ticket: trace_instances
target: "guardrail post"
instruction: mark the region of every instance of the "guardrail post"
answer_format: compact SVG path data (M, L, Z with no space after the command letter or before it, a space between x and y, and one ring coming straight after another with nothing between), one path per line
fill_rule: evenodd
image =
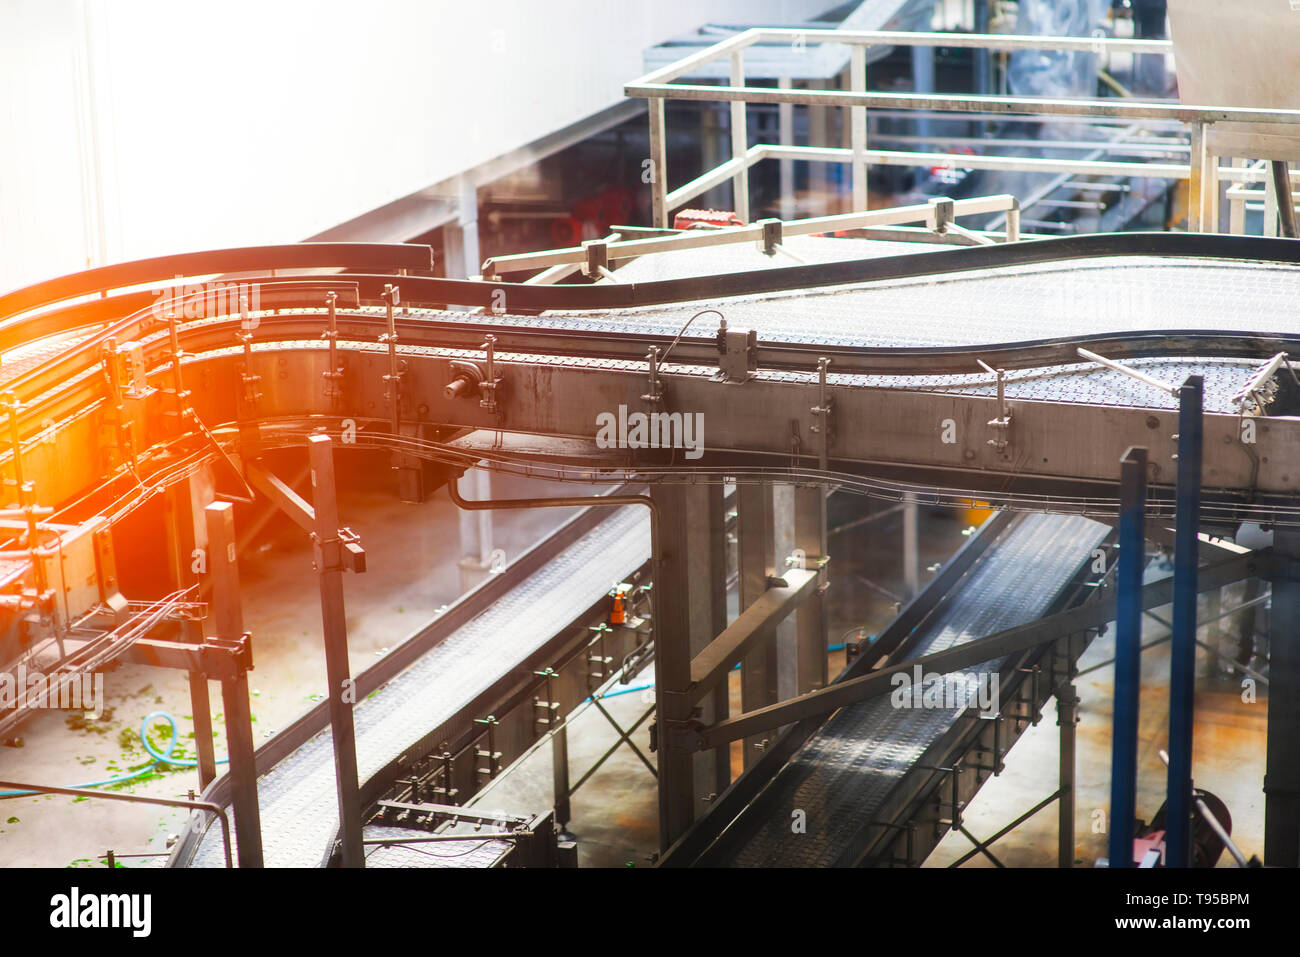
M1136 774L1140 684L1142 583L1145 560L1144 534L1147 475L1147 448L1135 447L1128 450L1121 460L1118 569L1117 573L1116 624L1110 813L1109 866L1113 868L1132 867L1136 812Z
M794 491L794 537L796 552L805 568L819 570L819 582L815 592L795 612L797 635L796 693L801 694L825 687L828 681L827 649L828 645L828 622L825 605L825 593L829 586L825 565L828 554L826 511L826 490L819 485L797 486Z
M731 153L733 159L744 163L748 149L747 115L747 104L743 101L734 101L730 104L731 134ZM745 223L750 223L748 167L743 165L733 178L733 202L737 216ZM744 67L744 50L733 51L730 58L730 86L735 87L745 86Z
M665 101L663 97L648 98L649 131L649 169L644 172L648 175L651 188L653 226L659 228L668 228L667 194L668 190L666 152Z
M852 163L851 172L853 211L862 212L868 210L868 175L866 159L867 141L867 119L865 107L853 106L848 108L851 132ZM866 47L856 43L851 49L850 66L850 89L854 92L866 92Z
M1209 124L1195 120L1190 125L1191 138L1188 201L1188 232L1216 231L1217 225L1210 222L1210 204L1208 198L1211 185L1217 198L1217 169L1211 168L1208 150L1208 136Z
M1203 381L1201 376L1188 376L1179 390L1179 428L1177 448L1174 584L1171 656L1169 751L1166 808L1166 866L1183 867L1189 866L1192 805L1192 758L1195 709L1194 693L1197 616L1197 583L1199 552L1199 511L1201 494Z

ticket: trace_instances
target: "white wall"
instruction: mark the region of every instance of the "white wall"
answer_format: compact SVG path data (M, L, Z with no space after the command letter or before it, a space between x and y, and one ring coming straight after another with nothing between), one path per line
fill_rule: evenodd
M430 0L232 0L202 4L185 0L0 0L0 290L93 265L192 249L299 240L442 180L617 103L624 83L641 73L642 49L706 23L800 20L835 5L834 0Z

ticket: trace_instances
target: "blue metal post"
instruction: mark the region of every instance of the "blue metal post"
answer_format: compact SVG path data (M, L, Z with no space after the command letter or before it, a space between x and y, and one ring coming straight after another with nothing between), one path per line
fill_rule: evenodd
M1187 867L1189 863L1192 804L1192 764L1196 636L1199 511L1201 494L1203 382L1201 376L1189 376L1179 390L1179 428L1177 448L1175 547L1171 658L1169 747L1166 808L1166 867Z
M1141 596L1145 554L1144 537L1147 472L1147 448L1135 447L1128 450L1121 460L1121 470L1116 615L1116 647L1114 681L1109 857L1109 867L1132 867L1136 809L1136 779L1141 653Z

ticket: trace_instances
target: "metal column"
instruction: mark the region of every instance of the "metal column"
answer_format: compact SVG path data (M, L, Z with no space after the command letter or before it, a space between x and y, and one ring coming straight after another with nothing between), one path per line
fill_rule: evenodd
M200 789L201 793L216 778L216 769L208 678L207 674L197 671L188 671L188 678L194 729L195 749ZM182 629L186 640L194 644L201 644L203 639L201 623L187 620Z
M1136 813L1136 776L1141 654L1142 583L1145 553L1144 538L1147 473L1147 449L1131 447L1121 461L1119 536L1119 561L1117 573L1116 625L1110 814L1109 867L1131 867Z
M1199 511L1201 491L1203 382L1201 376L1189 376L1179 390L1179 429L1177 447L1175 546L1171 658L1169 748L1166 814L1166 866L1183 868L1189 865L1192 804L1192 768L1196 639Z
M1300 644L1296 639L1296 622L1300 621L1300 528L1277 526L1274 531L1274 552L1289 565L1280 570L1273 583L1270 623L1270 661L1265 791L1265 839L1264 860L1265 866L1294 867L1300 864Z
M684 493L686 501L687 573L691 588L687 598L690 611L690 651L693 658L727 627L727 579L725 527L726 523L724 489L720 484L687 486ZM730 744L694 756L694 770L701 792L720 794L730 783ZM708 723L724 720L729 716L729 683L723 679L703 704L702 720ZM697 805L696 811L701 812L707 808Z
M316 569L319 579L328 686L328 699L333 741L343 867L363 867L364 863L361 829L361 814L352 707L355 701L355 687L349 673L346 617L342 576L343 567L339 534L339 517L333 458L332 441L328 435L313 435L308 439L315 522L313 541Z
M772 515L772 529L774 553L773 575L782 577L789 568L807 564L805 559L800 560L795 533L796 487L787 483L774 483L772 489L773 510ZM774 631L774 648L777 666L777 700L786 700L798 694L798 673L799 661L798 628L795 615L791 614L777 624Z
M247 679L243 669L236 669L231 673L222 675L222 690L239 866L258 868L263 867L263 856L257 788L257 781ZM217 501L204 509L208 543L208 567L212 585L213 623L216 637L229 642L238 641L244 635L232 503Z
M557 728L551 736L553 775L553 806L556 824L562 833L571 819L571 795L566 723Z
M1074 865L1075 836L1075 792L1076 746L1079 699L1073 683L1065 683L1056 692L1059 727L1058 867L1069 868Z
M772 530L773 492L771 483L739 482L736 487L739 578L739 610L743 611L767 590L767 578L773 573L774 549ZM777 663L775 642L769 635L742 659L742 711L748 712L777 702ZM748 769L760 756L768 734L764 733L745 738L743 766Z
M827 490L819 486L799 486L794 489L795 503L795 546L807 569L822 568L817 589L795 613L797 640L796 694L802 694L825 687L828 681L828 617L825 606L829 570L824 566L828 553L826 507Z
M904 494L903 517L903 573L905 588L905 597L909 600L919 594L919 553L918 542L919 510L914 493L909 492Z
M665 850L689 828L694 817L693 755L675 737L692 715L687 693L691 683L689 579L686 487L675 484L655 484L650 491L656 509L658 531L654 561L653 613L655 649L656 737L658 764L660 851Z

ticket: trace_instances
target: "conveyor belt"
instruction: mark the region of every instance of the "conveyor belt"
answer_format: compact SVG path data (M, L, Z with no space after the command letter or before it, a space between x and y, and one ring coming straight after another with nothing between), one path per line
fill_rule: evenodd
M643 563L650 552L650 527L644 508L620 508L484 612L431 649L398 676L358 703L354 711L359 778L364 782L426 734L453 715L572 621L575 608L587 608L607 592L611 582L623 579ZM327 858L338 825L331 732L325 728L257 779L266 866L319 866ZM220 867L224 861L219 830L212 826L203 837L190 866Z
M893 789L961 714L960 710L898 709L885 695L839 711L801 749L698 861L706 866L845 866L853 863L846 850L874 822ZM1040 617L1107 533L1107 527L1080 517L1031 514L1016 517L997 543L984 554L945 604L918 628L901 660L940 651ZM807 833L794 833L791 827L793 810L806 811ZM985 674L1002 666L1000 659L975 670Z

